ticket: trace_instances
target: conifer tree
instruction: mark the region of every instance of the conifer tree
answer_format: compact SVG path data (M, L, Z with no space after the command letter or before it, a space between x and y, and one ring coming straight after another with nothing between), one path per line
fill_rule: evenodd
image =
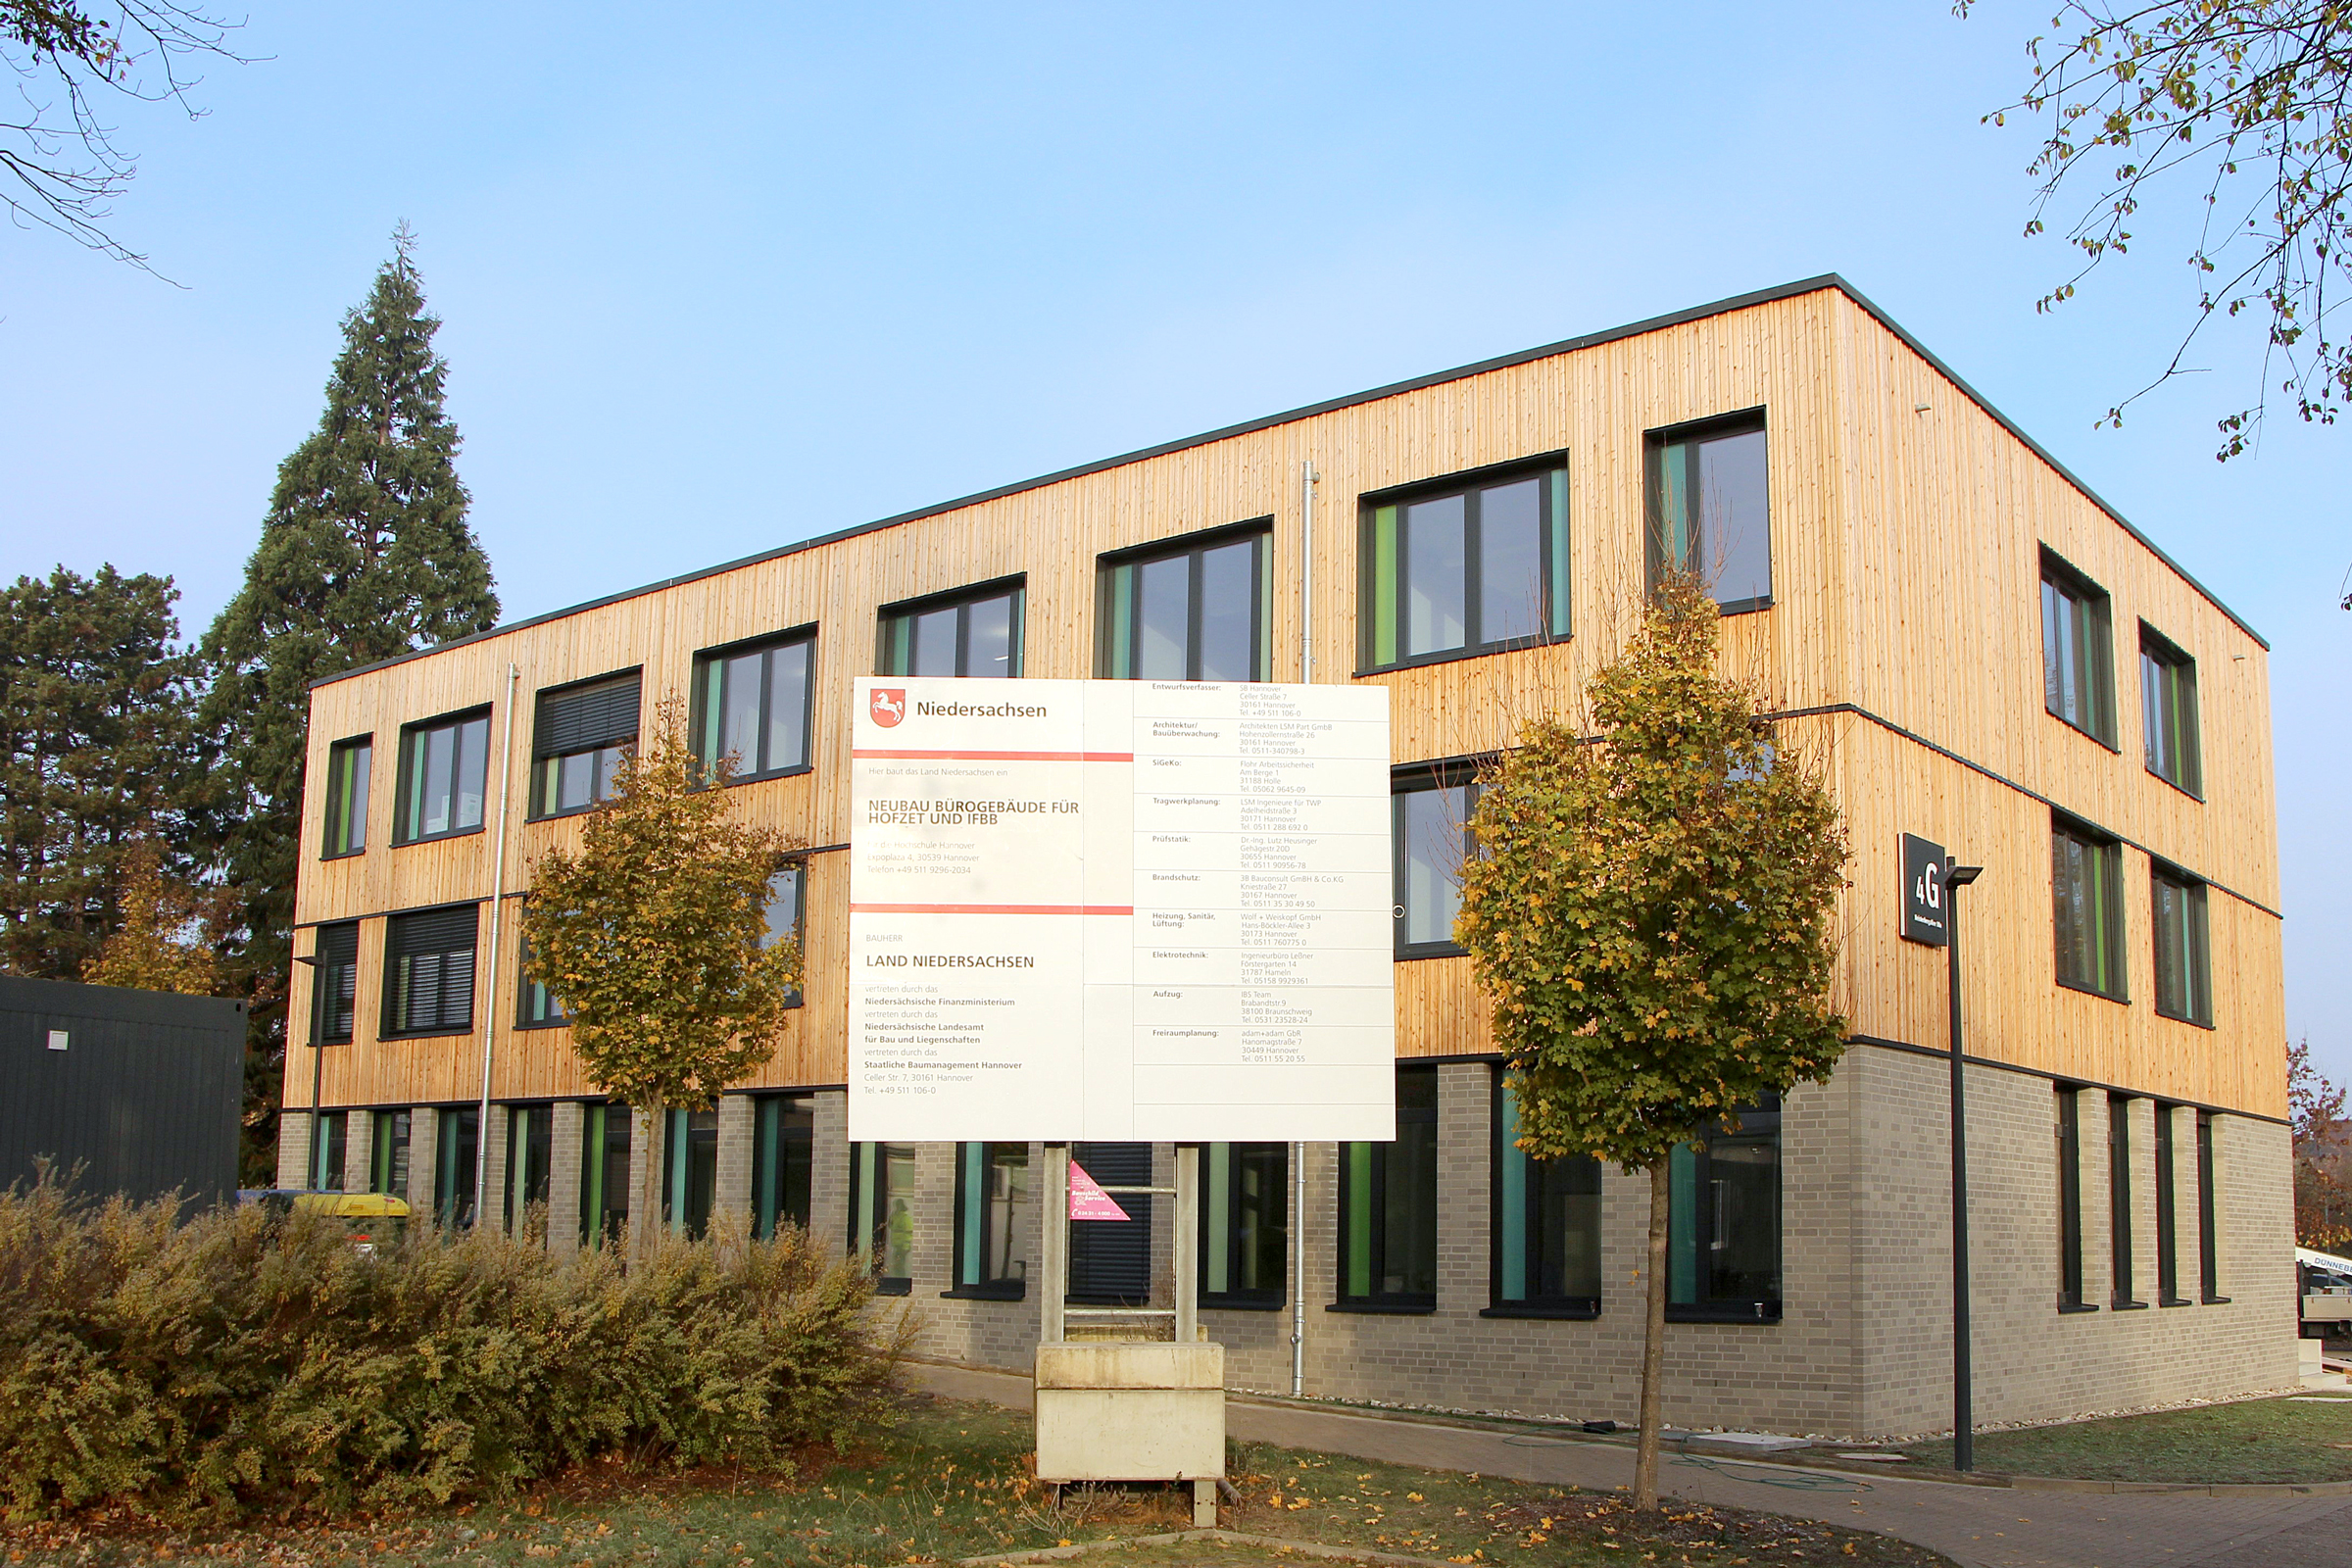
M447 364L432 348L439 320L427 313L405 223L364 306L347 314L319 425L281 465L259 546L249 560L244 585L204 638L216 676L200 717L219 749L218 784L225 797L219 847L223 872L240 899L243 930L233 956L235 977L252 1000L246 1129L248 1161L266 1162L274 1139L275 1062L281 1055L311 683L353 667L490 628L499 611L488 562L466 523L468 496L454 467L461 437L443 410Z

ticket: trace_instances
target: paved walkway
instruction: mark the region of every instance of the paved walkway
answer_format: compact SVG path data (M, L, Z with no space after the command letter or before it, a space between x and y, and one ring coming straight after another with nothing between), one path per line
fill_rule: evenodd
M2071 1494L2029 1492L1669 1454L1662 1463L1662 1488L1688 1500L1797 1515L1889 1534L1941 1551L1970 1568L2352 1568L2352 1497L2257 1497L2176 1494ZM1431 1468L1602 1490L1631 1485L1634 1453L1631 1448L1236 1398L1228 1404L1228 1430L1234 1438ZM915 1362L908 1370L915 1386L939 1395L1028 1409L1031 1384L1026 1375Z

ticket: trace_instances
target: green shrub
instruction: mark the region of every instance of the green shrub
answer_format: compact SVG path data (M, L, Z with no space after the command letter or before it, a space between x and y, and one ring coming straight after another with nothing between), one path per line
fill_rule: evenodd
M905 1332L869 1315L870 1281L850 1263L827 1263L789 1227L767 1244L724 1234L713 1244L665 1243L625 1273L611 1251L556 1259L531 1242L483 1233L449 1239L427 1231L371 1257L358 1253L338 1221L306 1215L275 1219L255 1208L214 1211L177 1223L174 1204L75 1203L48 1182L0 1195L0 1510L16 1520L116 1499L165 1515L296 1509L334 1513L498 1494L594 1456L783 1468L803 1446L836 1444L880 1413Z

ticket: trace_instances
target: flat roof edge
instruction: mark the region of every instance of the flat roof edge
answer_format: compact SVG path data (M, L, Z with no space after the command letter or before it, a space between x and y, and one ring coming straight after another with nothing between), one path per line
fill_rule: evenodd
M1156 458L1418 390L1587 349L1741 310L1833 289L1844 295L1959 390L2269 653L2271 644L2155 543L1895 320L1839 274L1830 272L1321 401L875 519L507 623L480 632L314 679L311 690L429 656L514 633L615 604L863 535Z

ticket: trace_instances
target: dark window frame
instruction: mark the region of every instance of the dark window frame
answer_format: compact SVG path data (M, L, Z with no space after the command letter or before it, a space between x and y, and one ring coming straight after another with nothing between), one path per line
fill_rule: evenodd
M666 1112L663 1159L660 1197L662 1225L669 1234L699 1241L708 1235L710 1223L718 1210L716 1179L718 1126L716 1104L672 1108ZM710 1153L707 1164L700 1153L707 1135Z
M1769 474L1771 421L1767 404L1644 430L1642 458L1643 501L1642 506L1646 589L1652 593L1668 565L1662 533L1664 527L1662 475L1665 450L1670 446L1702 444L1720 438L1757 432L1766 438L1765 543L1765 569L1768 585L1774 581L1773 512ZM1769 610L1777 603L1777 595L1769 585L1765 594L1735 600L1717 600L1720 615L1734 615ZM1677 563L1674 569L1690 569L1687 563ZM1697 486L1691 483L1690 493L1697 498ZM1698 549L1705 549L1702 532Z
M788 766L760 769L746 767L727 776L729 786L799 776L813 771L814 725L818 680L818 622L809 622L697 651L692 660L689 710L690 747L699 766L710 766L702 758L717 755L715 740L707 734L707 726L723 725L725 705L723 664L728 661L802 643L807 649L804 701L800 742L801 761ZM763 672L758 728L763 739L770 728L775 685ZM722 688L714 712L710 692L710 671L720 665Z
M2040 548L2037 593L2040 599L2045 681L2045 712L2119 756L2112 597L2098 584L2045 545ZM2092 710L2087 724L2068 716L2059 705L2063 699L2052 689L2058 651L2050 645L2050 591L2084 607L2092 623L2084 648L2077 652L2085 664L2086 700ZM2069 636L2075 630L2070 612Z
M2202 1109L2196 1113L2196 1153L2199 1195L2199 1237L2200 1299L2203 1304L2229 1304L2230 1298L2219 1294L2220 1276L2218 1209L2216 1190L2216 1114Z
M2059 987L2129 1005L2128 925L2122 884L2124 869L2122 842L2062 812L2052 812L2053 941L2053 977ZM2098 891L2107 927L2103 961L2111 977L2112 989L2089 980L2069 977L2065 938L2057 915L2062 893L2058 871L2059 846L2070 842L2104 860L2104 891Z
M1541 1268L1539 1243L1543 1228L1535 1222L1540 1200L1534 1183L1540 1167L1566 1162L1538 1160L1519 1150L1506 1138L1509 1120L1504 1111L1511 1098L1506 1086L1507 1069L1499 1065L1494 1070L1491 1101L1490 1225L1490 1302L1480 1316L1592 1321L1601 1315L1602 1300L1597 1278L1592 1296L1544 1295L1534 1290L1513 1298L1504 1292L1504 1240L1506 1227L1515 1223L1525 1229L1522 1250L1531 1279ZM1510 1215L1505 1195L1507 1162L1514 1157L1524 1162L1527 1174L1521 1213ZM1596 1206L1593 1249L1598 1256L1603 1230ZM1587 1159L1594 1171L1595 1193L1600 1189L1599 1161Z
M318 1110L314 1106L310 1157L310 1188L315 1191L344 1192L348 1190L348 1147L349 1111L345 1109Z
M547 984L533 975L530 968L532 955L527 933L518 932L516 954L516 1009L514 1027L518 1030L543 1029L569 1027L572 1022L561 1000Z
M367 832L372 783L372 731L333 742L329 748L325 807L320 860L329 861L364 855L368 849ZM362 754L367 758L362 780L354 790L351 777L353 756Z
M409 1107L380 1107L370 1110L368 1193L387 1195L407 1200L410 1182L410 1155L413 1138L413 1110Z
M312 970L312 1025L310 1043L313 1048L351 1044L356 1037L358 961L362 923L357 919L322 924L315 928ZM336 994L344 1011L342 1017L330 1019L328 997Z
M608 750L623 754L635 748L643 727L643 667L639 665L541 689L535 695L526 821L543 821L594 811L612 797L604 787L609 778L592 783L588 801L568 808L551 804L552 791L548 768L576 757L595 757ZM617 686L624 681L632 683L637 693L635 719L627 736L566 751L543 750L542 730L549 720L549 701L559 702L598 687ZM616 775L620 759L616 756L612 767Z
M2150 898L2153 1006L2160 1016L2209 1030L2215 1030L2209 914L2209 883L2167 861L2151 857ZM2180 1005L2177 997L2168 994L2166 939L2170 924L2164 913L2164 891L2169 886L2182 899L2185 913L2184 952L2179 956L2188 971L2184 977L2190 994L2186 1007Z
M878 677L914 678L909 671L891 667L895 662L893 625L953 608L957 611L956 676L969 678L968 669L970 655L970 608L1001 597L1010 599L1006 679L1022 677L1025 660L1026 573L1013 574L881 606L876 612L876 651L874 668Z
M532 1203L546 1207L551 1191L554 1137L552 1102L508 1106L507 1152L503 1200L504 1228L513 1234Z
M1364 493L1358 500L1359 572L1357 675L1445 662L1570 641L1573 636L1573 539L1569 533L1572 482L1568 450L1562 449ZM1517 637L1488 640L1474 634L1482 613L1480 495L1487 489L1531 478L1550 480L1539 486L1538 570L1543 596L1538 632ZM1404 653L1408 612L1409 507L1459 495L1464 498L1464 645L1413 655ZM1395 509L1389 614L1398 655L1383 662L1379 657L1380 581L1383 569L1379 536L1379 514ZM1568 560L1557 559L1562 545L1569 548Z
M769 896L762 904L763 920L768 906L773 901L774 885L777 879L789 874L793 877L793 900L792 940L799 946L802 956L802 983L791 989L783 1005L789 1010L805 1005L808 974L807 955L808 892L809 862L807 855L796 855L787 858L770 876L765 885ZM763 934L762 949L771 944Z
M2135 1298L2135 1227L2133 1221L2133 1188L2131 1150L2131 1123L2132 1097L2110 1093L2107 1099L2109 1157L2109 1202L2111 1265L2110 1305L2116 1311L2144 1309L2148 1304Z
M1000 1239L994 1218L993 1180L999 1158L1016 1153L1023 1169L1027 1205L1034 1211L1039 1197L1029 1144L1009 1141L966 1141L954 1144L956 1155L952 1285L939 1295L948 1298L1019 1301L1026 1297L1027 1274L966 1280L968 1275L995 1253ZM975 1150L979 1169L990 1179L977 1191L972 1184Z
M1336 1144L1338 1157L1335 1298L1325 1310L1389 1315L1421 1315L1435 1313L1443 1270L1434 1263L1431 1291L1383 1291L1376 1282L1386 1273L1390 1166L1405 1130L1405 1111L1399 1095L1397 1138L1388 1142L1356 1142ZM1361 1294L1348 1290L1350 1277L1358 1272L1350 1217L1358 1180L1369 1181L1361 1271L1369 1285ZM1400 1087L1406 1074L1426 1074L1432 1086L1432 1105L1428 1120L1434 1145L1442 1116L1443 1086L1437 1066L1400 1063L1396 1069ZM1434 1259L1438 1244L1436 1236L1442 1200L1439 1156L1431 1158L1428 1187L1426 1218ZM1352 1151L1365 1150L1361 1179L1353 1171L1356 1160Z
M479 953L481 940L480 901L466 902L399 911L386 917L383 940L382 1008L378 1038L382 1040L407 1040L469 1035L473 1030L480 1005ZM398 1013L399 958L437 954L445 956L463 951L469 956L466 1013L462 1022L439 1018L431 1025L413 1028L393 1027ZM408 920L464 908L474 916L473 934L467 947L421 948L412 952L396 952L396 939Z
M1272 573L1273 516L1267 515L1104 553L1097 558L1096 677L1111 679L1147 679L1133 672L1140 662L1143 620L1134 611L1134 597L1142 593L1141 567L1163 561L1189 557L1186 681L1212 679L1201 674L1203 599L1201 591L1202 559L1208 552L1247 539L1254 542L1250 603L1253 672L1242 684L1272 680L1271 609L1268 603ZM1131 568L1126 646L1123 655L1114 649L1120 616L1115 602L1120 567ZM1122 661L1131 673L1125 675L1112 673Z
M751 1215L754 1240L772 1240L780 1225L788 1223L807 1230L813 1221L816 1095L805 1092L756 1093L749 1096L752 1125ZM783 1126L787 1105L795 1108L794 1127L789 1131ZM785 1145L801 1145L802 1151L797 1159L786 1155ZM797 1217L792 1200L797 1184L799 1201Z
M2178 1161L2176 1116L2180 1106L2159 1101L2154 1103L2154 1135L2158 1305L2168 1307L2191 1304L2180 1292Z
M403 848L481 833L503 803L494 801L488 789L488 727L494 705L482 704L402 725L399 730L392 848ZM444 728L458 730L477 720L484 724L482 753L483 774L480 789L483 805L482 819L469 826L454 826L438 833L409 833L411 794L416 783L415 739ZM451 813L453 821L457 814L457 802L464 792L453 772ZM421 802L416 825L421 826Z
M1785 1150L1783 1140L1784 1102L1776 1097L1771 1103L1740 1107L1700 1139L1698 1149L1679 1145L1673 1153L1690 1161L1695 1201L1690 1223L1710 1246L1718 1217L1713 1194L1717 1184L1711 1173L1717 1144L1754 1144L1769 1135L1773 1148L1772 1248L1778 1295L1711 1298L1680 1302L1673 1300L1674 1210L1670 1203L1667 1321L1773 1326L1783 1322L1786 1311L1787 1278ZM1769 1116L1769 1130L1760 1125Z
M2063 1082L2054 1087L2054 1098L2059 1231L2059 1273L2056 1308L2062 1313L2097 1311L2099 1306L2085 1299L2082 1193L2080 1090Z
M1064 1220L1067 1243L1067 1292L1064 1304L1101 1305L1131 1308L1149 1307L1152 1298L1155 1213L1151 1196L1115 1193L1116 1189L1166 1184L1160 1180L1154 1145L1143 1140L1096 1140L1071 1143L1070 1159L1116 1197L1129 1219L1123 1222Z
M1290 1145L1278 1142L1244 1141L1200 1146L1200 1246L1198 1301L1203 1308L1251 1311L1278 1311L1288 1302L1292 1212L1290 1199ZM1259 1159L1270 1153L1277 1172L1273 1185L1272 1218L1278 1238L1274 1249L1282 1282L1274 1287L1234 1288L1229 1282L1243 1275L1248 1234L1241 1220L1245 1210L1242 1174L1252 1151ZM1228 1223L1221 1224L1211 1200L1218 1183L1214 1166L1221 1156L1227 1166L1223 1176ZM1210 1251L1222 1243L1227 1289L1211 1289ZM1264 1209L1261 1205L1259 1223L1264 1223Z
M1405 897L1410 843L1403 821L1405 797L1466 787L1468 808L1463 819L1462 862L1458 862L1455 883L1458 906L1459 866L1471 858L1474 848L1470 831L1470 813L1474 813L1479 793L1478 772L1487 758L1464 758L1394 766L1391 781L1393 923L1393 957L1397 961L1463 956L1468 951L1449 937L1441 941L1407 941L1409 905Z
M615 1244L629 1213L634 1163L641 1152L634 1137L634 1117L628 1104L610 1100L583 1103L579 1229L581 1245L592 1250ZM616 1150L622 1161L616 1178L612 1166Z
M2139 622L2142 695L2143 761L2147 772L2201 803L2204 799L2201 746L2201 715L2195 658L2143 619ZM2167 773L2157 765L2155 726L2149 720L2160 712L2175 753L2181 760L2177 773ZM2156 678L2174 702L2161 704L2156 687L2151 684L2152 667L2164 672Z
M912 1290L913 1239L908 1240L907 1275L884 1275L878 1272L888 1254L878 1253L873 1244L890 1218L886 1212L875 1213L866 1235L859 1235L858 1219L860 1202L866 1196L866 1169L870 1165L875 1174L876 1199L869 1213L887 1204L892 1197L887 1179L890 1160L886 1151L897 1149L908 1150L910 1167L917 1146L909 1142L851 1142L848 1146L851 1169L848 1196L848 1250L853 1257L865 1256L874 1281L874 1294L886 1296L908 1296ZM913 1194L907 1196L911 1206Z
M433 1220L437 1227L447 1230L471 1229L476 1222L475 1189L482 1152L478 1104L434 1106L435 1117ZM461 1163L456 1154L460 1140L452 1134L464 1129L468 1157Z

